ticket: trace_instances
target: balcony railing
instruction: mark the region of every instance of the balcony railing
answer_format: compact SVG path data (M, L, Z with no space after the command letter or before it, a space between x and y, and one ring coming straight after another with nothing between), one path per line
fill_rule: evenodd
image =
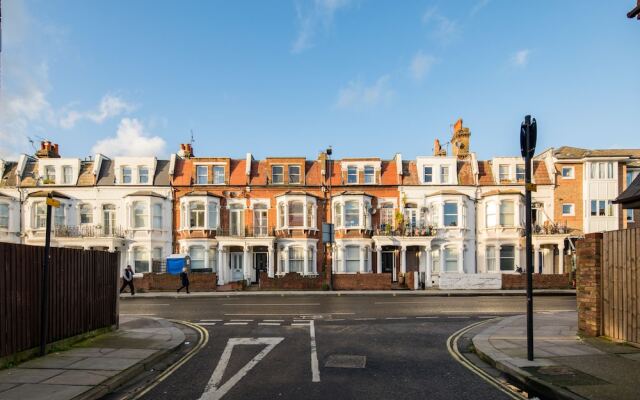
M61 238L124 238L126 231L119 226L116 226L108 228L98 225L88 225L70 226L62 225L60 226L55 226L54 231L54 236Z
M571 233L572 229L566 225L548 224L542 225L536 224L533 228L534 234L543 235L566 234Z
M219 228L215 231L217 236L238 237L247 237L254 238L275 236L274 229L264 226L260 226L256 227L248 227L226 228Z
M391 236L414 237L431 237L437 235L437 229L432 226L419 227L415 227L408 225L397 228L394 228L390 225L383 225L385 224L379 226L374 229L374 235L379 236Z

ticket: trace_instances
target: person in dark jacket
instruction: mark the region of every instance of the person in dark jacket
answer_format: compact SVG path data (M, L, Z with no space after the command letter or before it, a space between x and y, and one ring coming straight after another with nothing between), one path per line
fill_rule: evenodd
M183 288L187 288L186 289L187 294L189 294L189 279L186 266L185 266L180 274L180 275L182 286L178 289L177 290L178 294Z
M123 274L123 283L120 290L120 293L124 293L123 292L127 286L130 288L131 295L135 295L135 289L133 281L133 278L134 274L131 266L129 265L128 264Z

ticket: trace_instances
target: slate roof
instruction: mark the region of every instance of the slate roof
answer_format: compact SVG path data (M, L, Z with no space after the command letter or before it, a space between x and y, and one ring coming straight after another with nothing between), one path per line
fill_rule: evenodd
M110 186L115 184L115 177L114 164L113 160L105 159L101 161L101 166L96 184L96 185L101 186Z
M2 175L0 178L0 187L15 187L17 184L17 175L16 177L17 162L5 162L4 166L4 170Z
M169 175L170 161L168 160L157 160L155 174L153 184L155 186L170 186L170 181L171 179Z
M595 157L623 157L640 158L640 149L600 149L592 150L568 146L562 146L554 151L554 156L559 159L571 159Z
M622 204L624 209L640 209L640 174L634 180L612 203L618 204Z

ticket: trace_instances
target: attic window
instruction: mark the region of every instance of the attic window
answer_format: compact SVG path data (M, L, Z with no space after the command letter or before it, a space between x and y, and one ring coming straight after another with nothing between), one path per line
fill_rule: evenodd
M367 184L371 184L375 183L375 180L374 167L370 166L365 166L364 171L364 183Z
M356 184L358 183L358 179L357 168L354 166L349 166L347 169L347 183L352 184Z
M289 165L288 170L289 168L289 183L292 184L299 184L300 182L300 166L296 165Z

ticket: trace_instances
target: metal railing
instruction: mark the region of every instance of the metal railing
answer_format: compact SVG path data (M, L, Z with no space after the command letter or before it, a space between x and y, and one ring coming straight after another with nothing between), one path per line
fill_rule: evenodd
M533 234L543 235L566 234L570 233L573 229L566 225L562 225L552 224L542 225L536 224L533 228Z
M119 226L108 228L98 225L81 225L73 226L59 225L54 227L54 236L61 238L102 238L106 237L125 238L126 230Z
M429 237L436 236L438 230L432 226L417 227L406 225L401 227L395 228L390 225L383 225L377 226L374 230L374 235L379 236L391 236L414 237Z

